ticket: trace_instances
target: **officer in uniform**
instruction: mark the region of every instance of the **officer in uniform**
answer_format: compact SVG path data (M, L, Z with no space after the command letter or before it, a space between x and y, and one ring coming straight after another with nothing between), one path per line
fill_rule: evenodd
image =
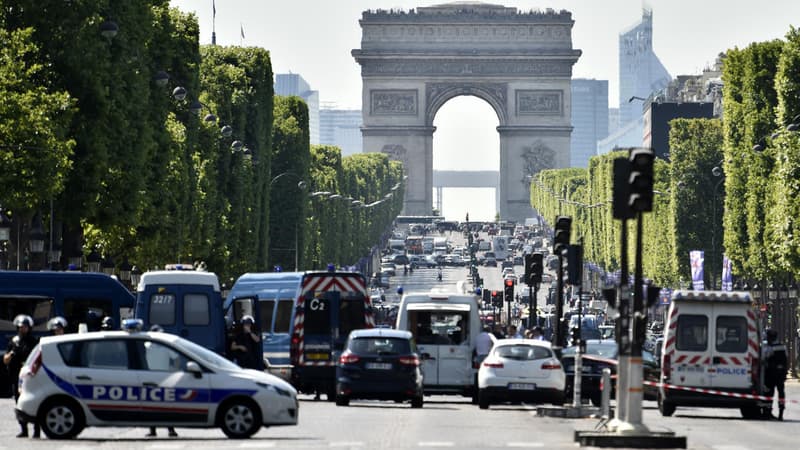
M102 331L111 331L115 329L115 322L113 318L109 316L105 316L102 320L101 327L100 327Z
M261 343L260 334L253 330L254 321L253 317L249 315L244 315L241 321L241 331L235 335L234 341L231 345L231 349L238 365L244 368L263 370L263 361Z
M65 330L68 324L65 318L60 316L56 316L50 320L47 324L47 329L55 336L61 335L65 334Z
M9 342L3 360L8 369L12 392L16 402L19 398L19 373L24 363L32 351L38 343L38 339L32 335L31 331L34 321L29 315L20 314L15 317L13 323L17 329L17 335L12 338ZM21 432L16 437L28 437L27 422L20 421ZM33 438L40 438L40 428L38 424L34 423L34 427Z
M785 391L784 384L787 374L787 353L786 346L778 340L777 330L767 329L766 334L767 341L763 346L763 359L765 366L764 378L766 390L766 395L772 397L777 387L779 402L778 400L779 411L778 420L783 420L783 415L785 407ZM771 402L769 408L765 410L765 417L769 419L776 419L772 414L772 404Z

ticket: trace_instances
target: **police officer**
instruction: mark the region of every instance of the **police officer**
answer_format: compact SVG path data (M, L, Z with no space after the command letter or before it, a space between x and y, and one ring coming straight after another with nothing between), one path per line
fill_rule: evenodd
M56 336L65 334L65 330L68 324L65 318L60 316L56 316L50 320L47 324L47 328L52 334Z
M763 347L765 367L764 378L766 390L766 395L772 397L777 387L779 402L778 400L779 412L778 420L783 420L783 415L785 407L785 391L784 384L787 374L787 353L786 346L778 340L777 330L767 329L766 334L767 341ZM765 412L766 418L775 419L772 413L772 402L769 407Z
M115 329L115 322L113 318L109 316L105 316L102 320L101 325L101 327L100 327L102 331L111 331Z
M19 398L19 373L25 361L38 343L38 339L32 335L31 330L33 326L33 319L28 315L20 314L15 317L13 323L17 329L17 335L12 338L9 342L3 360L4 364L7 366L13 394L16 402ZM27 422L20 421L21 432L17 436L18 438L23 437L28 437ZM34 423L34 429L33 438L40 438L40 429L38 424Z
M254 321L253 317L249 315L244 315L241 320L241 331L237 333L231 346L231 349L238 365L243 368L247 368L260 370L264 367L258 362L264 360L258 356L262 354L260 335L253 330Z

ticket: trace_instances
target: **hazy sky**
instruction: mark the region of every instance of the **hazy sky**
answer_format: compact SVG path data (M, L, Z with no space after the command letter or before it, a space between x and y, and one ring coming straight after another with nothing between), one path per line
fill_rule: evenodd
M361 30L358 24L362 11L369 9L411 8L447 3L439 0L216 0L216 28L218 45L262 46L270 51L274 73L300 73L319 94L322 103L332 102L341 107L361 108L360 68L349 53L360 45ZM654 50L672 76L697 73L713 62L719 52L735 46L743 47L750 43L783 37L791 25L800 26L800 0L651 0L646 2L653 10ZM641 19L643 2L639 0L510 0L491 1L524 10L549 8L570 10L575 22L573 29L573 47L584 51L573 70L573 77L609 79L609 106L618 105L618 34ZM453 170L496 169L499 164L499 145L496 131L497 117L487 103L473 98L456 98L447 103L437 114L434 147L434 168ZM492 195L471 191L445 194L445 214L460 219L468 200L479 198L484 205L471 213L471 217L491 218L495 214ZM172 5L197 15L200 23L200 42L210 44L212 27L212 0L171 0ZM244 30L245 38L240 40L240 27Z

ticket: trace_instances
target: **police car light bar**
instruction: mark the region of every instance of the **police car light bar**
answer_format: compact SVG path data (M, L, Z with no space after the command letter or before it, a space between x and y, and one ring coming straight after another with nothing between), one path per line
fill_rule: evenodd
M122 323L122 330L130 332L141 331L144 325L142 319L125 319Z
M752 303L752 298L749 292L743 291L705 291L683 290L675 290L672 295L672 300L705 301L724 301L734 303Z

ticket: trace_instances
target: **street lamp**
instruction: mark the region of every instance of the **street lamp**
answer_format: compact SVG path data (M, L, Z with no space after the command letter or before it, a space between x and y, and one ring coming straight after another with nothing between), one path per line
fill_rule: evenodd
M120 266L120 280L127 284L131 281L131 275L132 267L129 262L127 257L124 257L122 262Z
M0 242L10 241L11 221L2 209L0 209Z
M271 180L269 186L272 187L274 183L283 178L291 176L299 180L296 186L300 191L304 191L307 187L307 183L298 175L293 172L288 171L277 175ZM294 271L297 271L299 266L299 252L298 247L299 243L298 230L298 226L299 218L296 218L294 225Z
M112 39L118 34L119 28L115 21L107 20L100 24L100 34L104 37L110 41Z
M133 266L130 273L130 282L133 290L136 290L142 275L142 271L136 266Z
M87 268L89 272L100 272L101 268L102 258L96 248L93 248L89 255L86 257L87 263Z
M720 179L715 185L714 189L712 213L712 224L711 228L712 234L712 261L710 265L711 269L711 273L712 289L716 289L716 273L715 269L716 261L720 258L717 258L716 245L717 216L718 198L718 192L719 186L723 183L725 179L722 168L719 166L712 167L712 175L715 177L719 177Z
M115 263L112 256L108 255L107 257L103 259L102 264L102 272L108 275L114 275L115 269Z
M45 236L44 232L40 213L37 212L34 216L32 223L32 227L29 236L29 248L32 253L42 253L44 250L44 242Z

